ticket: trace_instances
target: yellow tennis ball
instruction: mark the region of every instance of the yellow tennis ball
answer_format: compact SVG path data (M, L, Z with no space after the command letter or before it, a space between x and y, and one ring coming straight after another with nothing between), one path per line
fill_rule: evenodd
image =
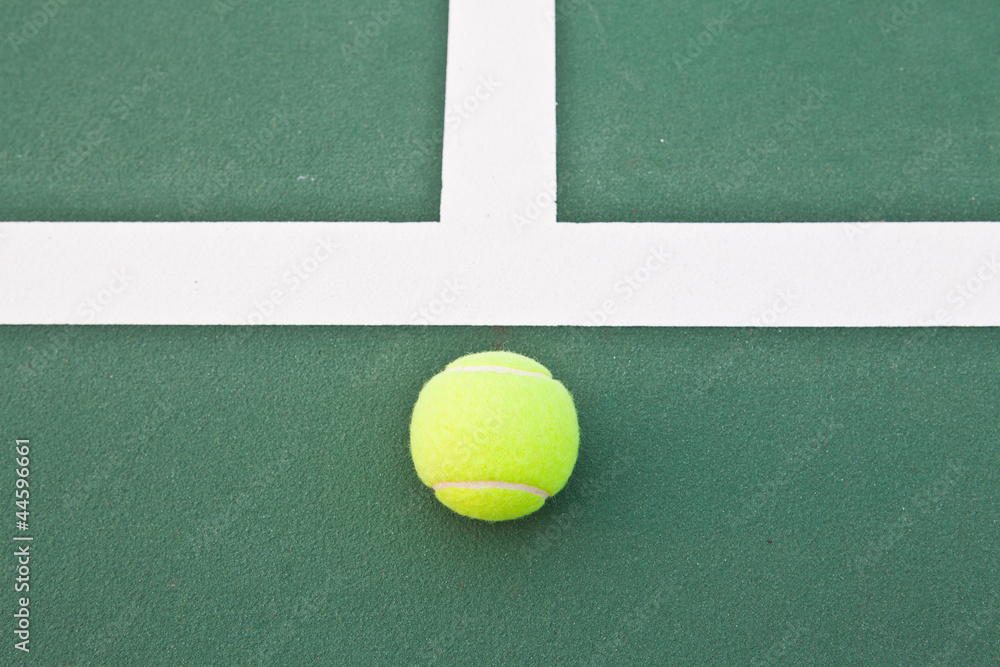
M564 487L576 463L579 443L579 427L571 393L542 365L529 358L509 352L484 352L461 357L427 382L420 393L413 412L410 431L410 449L417 474L443 504L461 515L492 521L515 519L533 512Z

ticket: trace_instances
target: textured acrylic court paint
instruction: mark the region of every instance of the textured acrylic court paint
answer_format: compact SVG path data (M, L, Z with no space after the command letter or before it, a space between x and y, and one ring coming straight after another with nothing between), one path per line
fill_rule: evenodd
M110 141L113 137L116 124L127 119L131 112L137 108L144 99L166 79L166 75L157 67L146 67L143 73L143 77L139 83L127 89L111 100L106 113L100 118L87 123L87 130L71 143L71 147L55 163L53 179L58 180L69 171L82 165L98 147Z

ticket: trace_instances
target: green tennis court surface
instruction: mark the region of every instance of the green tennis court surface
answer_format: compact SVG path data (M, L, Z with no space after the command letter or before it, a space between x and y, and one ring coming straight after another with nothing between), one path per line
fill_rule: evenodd
M608 0L570 0L560 3L558 47L560 218L567 221L936 221L1000 219L1000 59L1000 4L987 0L953 3L927 2L811 1L794 3L750 0L619 3Z
M556 17L560 219L567 221L719 221L1000 220L1000 6L990 0L891 3L749 0L618 3L610 0L559 0ZM0 8L0 71L5 101L0 111L0 220L232 220L437 221L440 201L448 3L382 0L334 4L310 0L280 10L253 0L200 0L89 4L56 0L6 3Z
M3 327L0 331L0 418L9 466L2 476L8 504L7 534L34 535L30 568L31 654L17 664L435 665L440 664L691 665L995 664L1000 618L996 489L1000 483L1000 354L996 329L852 330L358 328ZM568 486L535 515L494 526L451 514L418 481L408 455L408 418L421 384L460 354L500 346L542 359L575 395L582 432L580 459ZM14 438L30 438L31 511L26 532L14 529ZM8 615L15 611L13 542L8 542L4 603ZM16 655L9 616L4 655Z
M0 78L6 87L0 120L0 220L352 220L437 221L441 184L440 134L443 127L448 2L386 0L346 3L309 1L282 8L248 0L189 0L164 4L150 0L92 5L61 0L51 3L53 15L28 40L1 43ZM38 10L38 2L19 2L0 7L0 26L20 33ZM363 31L374 21L377 29L371 39Z
M1000 334L997 328L838 329L0 326L0 430L8 467L0 475L7 500L2 663L48 665L871 665L995 665L1000 635L997 490L1000 479ZM104 3L53 0L0 5L0 221L435 221L439 217L449 3L379 0L334 4L309 0L280 8L253 0ZM559 217L564 221L1000 221L1000 6L986 0L888 3L749 0L617 3L610 0L556 1ZM567 487L538 513L495 526L454 516L419 484L408 451L408 418L421 384L461 354L503 348L538 358L574 393L582 432L579 463ZM24 478L31 498L14 496Z

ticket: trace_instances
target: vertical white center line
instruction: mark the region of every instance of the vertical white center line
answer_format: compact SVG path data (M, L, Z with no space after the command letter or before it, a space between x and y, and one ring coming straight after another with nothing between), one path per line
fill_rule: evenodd
M441 207L441 223L453 228L505 230L513 231L512 218L525 204L556 183L556 133L554 0L450 0ZM537 224L556 223L555 205L545 207L532 221Z

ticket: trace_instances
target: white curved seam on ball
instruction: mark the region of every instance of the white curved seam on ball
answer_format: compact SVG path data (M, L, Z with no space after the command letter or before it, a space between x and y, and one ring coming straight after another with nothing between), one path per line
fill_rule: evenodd
M544 499L548 498L550 494L542 489L525 484L494 481L467 481L463 482L440 482L433 485L432 487L435 491L447 488L481 489L494 488L523 491L537 495Z
M552 379L551 376L541 373L521 370L496 366L460 366L447 369L445 372L459 371L482 372L491 372L508 373L518 375L539 377L546 379Z

